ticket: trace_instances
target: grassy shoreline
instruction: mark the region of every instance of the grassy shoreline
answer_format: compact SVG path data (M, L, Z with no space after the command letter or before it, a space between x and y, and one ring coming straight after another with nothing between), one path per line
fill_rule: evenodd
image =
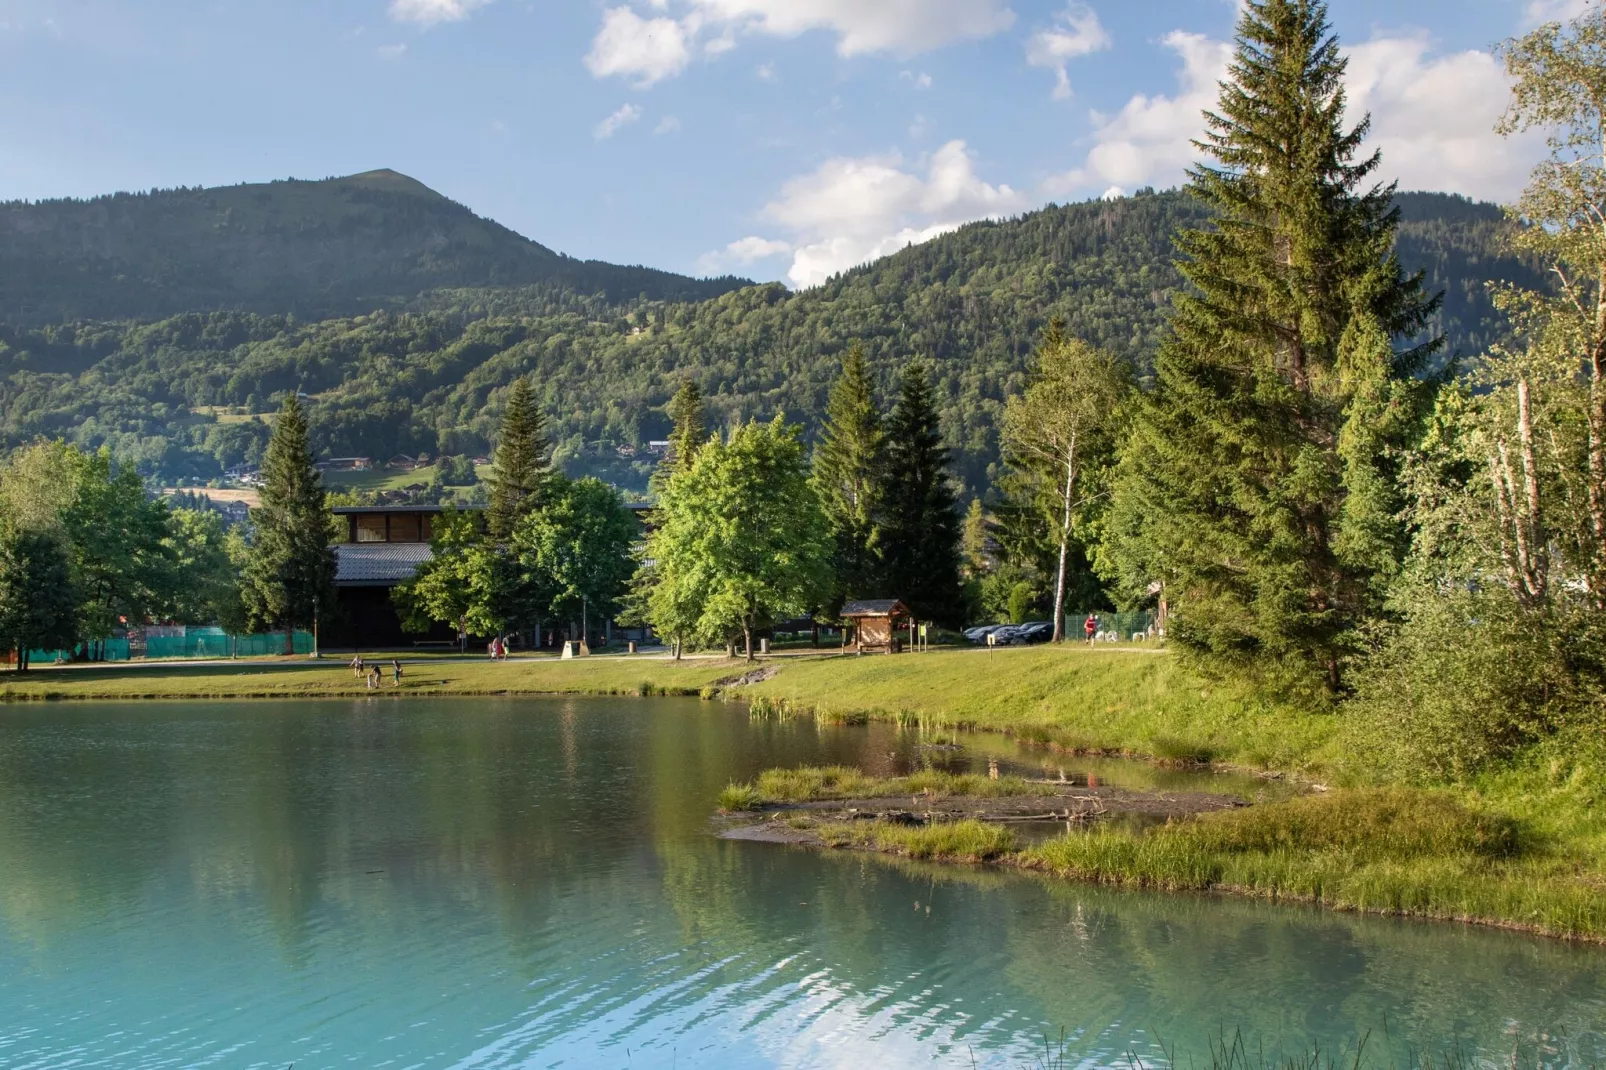
M781 657L763 662L763 679L737 684L754 667L724 658L672 661L644 656L616 658L404 661L403 687L371 691L339 660L125 668L62 667L0 676L0 700L373 697L394 696L715 694L752 700L754 716L809 717L830 723L888 720L932 730L986 729L1064 751L1270 770L1332 785L1341 808L1311 816L1300 799L1253 806L1255 835L1233 841L1215 816L1185 819L1154 833L1108 828L1057 847L999 853L997 859L1064 878L1140 887L1209 890L1411 916L1469 920L1578 939L1606 940L1606 761L1599 750L1559 739L1465 785L1430 787L1390 784L1366 765L1342 714L1309 711L1193 678L1169 656L1136 648L1091 650L1079 647L947 651L897 657ZM1420 835L1405 845L1372 819L1381 812L1410 817ZM1467 845L1466 828L1502 828L1498 850ZM1375 829L1382 847L1342 837L1348 827Z

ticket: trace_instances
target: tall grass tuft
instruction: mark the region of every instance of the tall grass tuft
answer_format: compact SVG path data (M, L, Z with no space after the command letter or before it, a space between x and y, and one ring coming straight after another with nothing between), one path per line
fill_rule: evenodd
M957 774L935 769L923 769L902 777L881 778L868 776L856 769L834 766L767 770L760 775L754 787L765 802L792 803L835 799L916 796L933 799L954 796L1000 797L1053 793L1056 789L1052 785L1036 784L1015 776L1006 776L995 779L979 774Z
M750 785L731 783L718 794L718 805L721 810L727 812L741 812L756 809L763 801L757 790Z
M835 846L853 846L899 851L911 858L976 863L994 860L1015 851L1017 841L1011 829L971 819L912 826L878 822L863 822L822 827L818 832L826 842Z

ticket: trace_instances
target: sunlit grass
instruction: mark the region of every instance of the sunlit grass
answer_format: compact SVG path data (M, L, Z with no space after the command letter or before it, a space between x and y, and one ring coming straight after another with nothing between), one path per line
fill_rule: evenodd
M813 801L906 796L937 799L953 796L999 797L1053 793L1056 789L1051 785L1034 783L1012 776L994 778L977 774L958 774L935 770L920 770L902 777L872 777L850 767L832 766L766 770L751 786L763 804L798 803Z
M884 822L860 822L824 825L815 830L824 842L835 847L865 847L898 853L914 859L977 863L991 861L1009 854L1016 849L1015 835L1010 829L972 819L953 822L939 822L922 825L902 825Z

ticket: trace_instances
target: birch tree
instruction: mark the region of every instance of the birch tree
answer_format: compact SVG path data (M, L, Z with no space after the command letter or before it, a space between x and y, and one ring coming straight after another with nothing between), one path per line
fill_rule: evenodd
M1002 426L1005 459L1012 469L1014 492L1032 504L1058 545L1053 617L1055 643L1063 640L1069 554L1088 507L1101 492L1103 481L1095 477L1109 462L1132 387L1130 369L1119 358L1066 335L1057 322L1046 331L1028 389L1007 402Z

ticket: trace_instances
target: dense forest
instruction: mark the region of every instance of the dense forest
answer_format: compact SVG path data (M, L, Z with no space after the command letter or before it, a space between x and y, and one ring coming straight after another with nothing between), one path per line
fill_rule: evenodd
M129 292L51 276L67 262L57 255L33 273L27 245L6 244L4 307L68 310L81 292L89 307L135 318L92 318L46 325L15 318L0 323L0 431L7 446L44 436L111 448L150 476L203 479L260 458L269 428L239 414L269 411L285 390L306 391L313 446L328 455L475 454L488 450L507 386L519 375L534 376L560 462L574 474L591 473L640 490L651 468L620 451L667 435L666 401L688 375L702 388L712 426L780 413L814 431L845 348L862 342L878 391L885 397L900 366L916 355L929 361L944 429L966 486L981 491L996 472L1002 399L1023 386L1028 355L1049 320L1062 318L1070 334L1128 357L1147 375L1178 276L1171 239L1204 219L1204 208L1183 193L1144 191L1130 198L1049 207L1011 220L975 223L795 294L774 283L718 292L729 284L655 274L638 287L631 271L564 260L397 176L339 180L351 217L322 225L361 237L365 253L351 256L325 296L348 302L359 292L411 292L355 314L312 319L296 310L315 301L306 286L269 313L286 274L230 275L213 267L251 247L226 237L209 246L194 227L171 239L208 250L175 268L173 292ZM1400 258L1446 296L1433 328L1448 336L1448 354L1478 352L1490 341L1494 320L1485 285L1494 279L1537 284L1533 270L1502 247L1500 210L1444 194L1401 194ZM413 241L429 213L472 221L481 228L422 259L391 258L387 250ZM266 191L294 205L316 182L185 193L226 213ZM174 293L205 305L205 280L232 278L235 297L256 285L251 302L217 294L211 310L163 316ZM390 212L397 235L386 238L365 222L369 198L418 198L417 213ZM259 237L295 218L292 206L259 213ZM56 208L0 208L1 230ZM569 267L532 283L514 267L555 263ZM160 215L164 203L160 194L141 210ZM119 198L95 202L111 213ZM29 277L20 297L12 282Z
M340 178L117 194L82 200L0 203L0 319L29 325L88 319L158 319L184 312L230 310L291 314L309 320L395 306L414 294L443 287L528 286L601 294L613 302L641 297L694 300L710 297L745 284L741 279L698 280L644 267L625 267L563 256L473 212L410 178L388 169Z

